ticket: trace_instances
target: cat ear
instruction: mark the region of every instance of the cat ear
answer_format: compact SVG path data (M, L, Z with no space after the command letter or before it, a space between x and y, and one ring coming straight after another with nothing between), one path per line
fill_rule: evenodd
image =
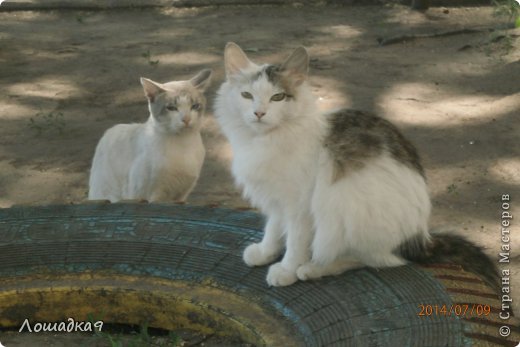
M205 70L200 71L196 76L191 79L190 80L191 84L196 88L201 91L203 91L209 86L211 78L212 73L212 69L203 69Z
M248 58L241 48L236 44L232 42L228 42L225 47L224 56L225 61L225 65L226 77L230 77L237 74L242 70L246 69L253 64Z
M146 96L150 102L154 102L155 99L159 94L164 92L164 89L157 83L149 79L147 79L142 77L141 76L140 81L142 85Z
M309 56L307 50L303 47L299 47L290 55L282 65L280 69L285 76L291 79L296 87L302 83L306 80L308 74L309 64Z

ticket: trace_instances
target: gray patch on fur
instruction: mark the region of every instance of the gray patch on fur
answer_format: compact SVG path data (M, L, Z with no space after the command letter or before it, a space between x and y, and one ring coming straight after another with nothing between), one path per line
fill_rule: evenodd
M394 253L401 256L406 259L419 259L423 257L428 253L427 248L431 241L423 234L421 233L409 238L405 241L396 249Z
M420 159L414 146L400 132L393 124L375 115L356 110L343 109L329 115L330 130L324 142L324 146L328 149L334 162L334 181L346 174L350 170L361 169L370 160L380 156L386 152L390 154L392 158L401 163L425 177L423 168L420 163Z
M275 86L279 87L284 91L288 98L293 98L295 94L295 91L287 77L284 75L280 65L264 65L262 69L253 76L251 80L257 80L261 78L261 77L265 75L268 81Z
M206 100L203 94L194 93L188 90L180 89L175 91L167 91L163 93L157 97L154 103L152 115L155 119L160 120L167 116L168 113L167 106L170 105L176 106L180 104L180 98L186 98L192 105L196 103L200 104L200 108L197 112L200 116L205 110L206 104Z
M430 241L421 236L412 237L399 246L395 253L410 261L420 264L437 264L448 263L460 265L465 270L473 273L481 277L483 281L489 285L499 293L500 289L500 278L498 269L495 262L488 257L480 247L467 240L463 237L458 235L445 233L432 233Z
M280 75L280 66L278 65L267 65L263 70L263 71L267 77L268 81L275 85L280 82L279 81L281 76Z

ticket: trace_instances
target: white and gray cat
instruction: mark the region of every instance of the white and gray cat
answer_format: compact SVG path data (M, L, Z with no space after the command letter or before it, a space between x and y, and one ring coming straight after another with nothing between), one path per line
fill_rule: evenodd
M209 84L212 72L205 68L189 81L174 81L162 84L142 77L141 82L148 101L150 115L146 123L138 124L119 124L107 130L97 145L91 169L88 198L92 200L106 199L113 202L125 199L142 199L150 201L184 201L195 186L201 170L205 155L205 150L200 133L206 100L203 94Z
M285 286L295 282L335 274L360 266L387 267L403 265L409 260L424 262L460 261L479 270L493 286L498 278L495 266L477 247L460 237L446 234L430 234L428 226L431 205L424 172L414 147L391 123L377 116L358 111L345 109L323 115L316 109L314 97L307 82L309 59L306 49L299 47L280 65L258 65L250 61L238 45L229 42L225 49L225 62L226 80L219 89L215 107L215 115L234 152L232 172L236 182L243 190L244 196L267 217L263 240L246 248L243 255L244 262L251 267L273 263L286 249L281 261L270 266L267 276L268 285Z

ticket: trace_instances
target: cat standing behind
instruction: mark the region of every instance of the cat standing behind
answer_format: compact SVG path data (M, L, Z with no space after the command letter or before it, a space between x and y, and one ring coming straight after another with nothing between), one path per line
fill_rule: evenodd
M174 81L162 84L141 77L141 83L148 101L150 115L146 123L134 124L119 124L107 130L99 142L93 160L89 184L89 199L94 200L106 199L113 202L125 199L142 199L150 201L184 201L195 186L201 170L205 155L205 150L200 133L206 100L203 94L210 82L211 70L205 68L189 81Z
M415 148L390 122L376 116L359 111L344 109L323 116L315 107L315 99L306 81L309 62L307 51L301 46L281 65L258 65L250 61L240 47L233 43L227 43L224 54L227 79L219 89L215 107L215 115L234 152L232 172L236 182L243 190L244 196L267 217L263 240L259 243L250 245L244 250L243 259L248 266L258 266L272 263L286 250L281 261L270 266L267 275L268 284L274 286L290 285L298 279L305 280L338 273L361 266L386 267L403 265L409 260L425 263L432 262L457 262L482 274L489 283L496 287L498 279L496 267L477 247L460 237L447 234L429 234L428 223L431 206L424 173Z

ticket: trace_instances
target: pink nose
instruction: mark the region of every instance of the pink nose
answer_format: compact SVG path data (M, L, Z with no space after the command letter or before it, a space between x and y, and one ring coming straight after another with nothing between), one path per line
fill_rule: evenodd
M186 117L185 116L182 120L182 122L186 125L184 126L188 126L191 120L190 118Z
M255 111L254 113L258 119L260 119L264 116L265 116L266 113L264 112Z

